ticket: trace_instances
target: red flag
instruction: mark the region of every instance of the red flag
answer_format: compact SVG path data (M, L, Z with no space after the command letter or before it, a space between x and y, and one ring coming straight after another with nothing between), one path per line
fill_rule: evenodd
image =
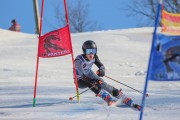
M68 25L64 27L57 30L52 31L40 37L39 50L39 57L47 58L52 57L62 56L67 55L72 53L72 51L71 47L69 34Z

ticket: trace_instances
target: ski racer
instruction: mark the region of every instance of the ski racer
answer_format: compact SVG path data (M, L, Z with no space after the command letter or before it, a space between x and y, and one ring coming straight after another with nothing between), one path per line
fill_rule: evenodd
M139 110L140 110L141 107L138 105L133 103L133 100L125 95L126 94L123 94L121 89L119 90L116 88L106 83L102 78L104 75L105 77L105 68L101 61L100 60L97 54L97 47L95 42L91 40L88 40L84 42L82 46L83 54L78 55L75 60L75 64L77 77L78 81L79 88L85 88L87 87L91 89L91 91L95 93L97 97L98 96L100 97L105 101L106 101L109 106L113 105L118 99L121 99L123 103L127 105L135 108ZM93 65L94 63L99 69L95 74L91 69Z

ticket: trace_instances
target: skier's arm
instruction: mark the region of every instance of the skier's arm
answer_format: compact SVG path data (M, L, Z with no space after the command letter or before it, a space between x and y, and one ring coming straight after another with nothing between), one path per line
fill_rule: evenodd
M98 56L96 54L95 56L95 65L100 69L97 71L97 75L101 77L105 76L105 68L101 61L100 61Z
M100 61L98 56L96 54L95 57L95 64L99 69L102 65L103 66L102 62Z
M80 78L83 74L81 68L81 61L77 59L76 59L74 63L75 63L76 72L77 78Z

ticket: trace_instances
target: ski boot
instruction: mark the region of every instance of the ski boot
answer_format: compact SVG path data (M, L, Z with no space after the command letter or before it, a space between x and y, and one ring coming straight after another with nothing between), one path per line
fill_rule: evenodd
M110 106L115 102L112 97L111 97L109 93L108 93L104 90L103 89L96 95L102 98L103 100L107 102L108 106Z
M141 106L137 104L132 104L132 107L139 111L141 111Z
M122 93L122 89L119 90L119 95L115 98L122 99L122 102L127 105L140 111L141 110L141 106L137 104L134 104L132 99L128 97L127 97Z
M123 103L129 106L131 106L133 102L133 100L131 98L127 97L122 93L122 89L119 90L119 95L115 97L118 99L121 99Z

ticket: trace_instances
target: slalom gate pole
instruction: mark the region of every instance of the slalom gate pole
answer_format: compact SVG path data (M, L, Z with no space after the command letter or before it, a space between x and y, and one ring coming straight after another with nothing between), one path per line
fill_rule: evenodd
M79 95L78 85L78 81L77 78L75 65L74 62L74 57L72 45L71 37L70 32L70 28L68 15L68 11L66 3L66 0L64 0L64 6L65 10L66 22L68 26L69 35L71 47L71 52L72 50L71 56L72 60L73 70L74 79L76 87L76 94L78 102L79 104L80 102L80 95L79 97L80 93Z
M37 83L38 73L39 59L39 40L38 41L38 49L37 56L36 69L35 81L34 90L34 94L33 103L33 107L35 107L36 103L36 95ZM40 39L42 32L42 20L44 9L44 0L42 0L41 11L40 25L40 27L39 38Z
M109 78L109 79L121 84L129 88L130 88L139 93L144 94L144 93L140 91L129 86L125 84L114 79L110 77L106 76L104 77L108 78ZM146 94L146 98L147 97L150 95Z
M142 107L140 113L139 120L143 120L143 114L144 110L145 100L146 99L145 95L147 91L148 83L149 78L152 64L152 56L153 48L155 43L157 30L158 25L159 21L159 18L162 6L163 0L159 0L157 8L157 12L155 20L154 29L152 41L151 50L149 59L148 68L147 72L146 79L144 87L144 93L142 98L141 107Z

